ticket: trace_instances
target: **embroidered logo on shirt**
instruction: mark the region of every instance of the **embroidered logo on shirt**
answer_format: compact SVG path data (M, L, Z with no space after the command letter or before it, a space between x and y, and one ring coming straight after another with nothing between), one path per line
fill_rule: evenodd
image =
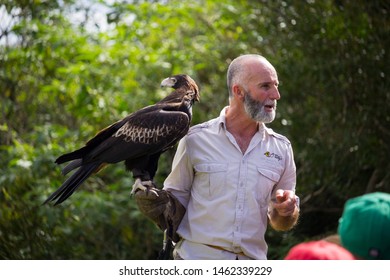
M274 158L278 160L278 161L282 160L282 156L278 155L274 153L272 153L268 151L264 153L265 156L270 158Z

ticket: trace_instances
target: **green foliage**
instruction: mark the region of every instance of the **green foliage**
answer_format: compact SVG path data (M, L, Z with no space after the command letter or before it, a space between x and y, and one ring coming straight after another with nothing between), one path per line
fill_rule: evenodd
M53 160L61 154L80 147L99 130L137 109L155 102L168 92L158 88L160 81L171 74L186 73L192 76L201 87L201 101L194 109L194 124L217 116L224 105L228 103L225 77L227 65L236 56L243 53L259 53L268 57L278 70L282 97L279 103L277 119L271 126L277 131L289 137L293 144L298 172L297 191L302 200L300 222L296 229L286 233L268 231L269 259L281 259L292 244L334 232L346 198L374 191L390 191L389 163L390 145L388 141L390 121L386 105L390 103L388 55L389 7L386 1L343 0L309 1L292 0L278 1L132 1L116 1L105 13L109 28L87 29L88 21L75 22L71 16L76 10L90 16L88 9L78 5L76 1L7 1L0 5L4 18L0 31L0 259L154 259L160 247L162 233L141 215L128 193L133 181L121 164L109 167L87 181L76 194L59 207L41 206L46 197L65 180ZM162 155L156 180L160 186L169 172L174 150ZM94 5L103 5L104 1L90 2Z

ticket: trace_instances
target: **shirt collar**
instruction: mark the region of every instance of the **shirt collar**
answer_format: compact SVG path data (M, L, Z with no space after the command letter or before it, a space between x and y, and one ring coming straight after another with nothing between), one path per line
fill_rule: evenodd
M229 107L230 106L226 106L221 110L219 120L219 125L218 127L220 132L221 127L222 128L226 130L226 112Z
M222 129L226 130L226 112L229 107L230 106L226 106L221 110L219 118L219 132L221 128ZM265 133L267 133L269 135L274 135L274 131L266 126L264 123L260 123L259 121L258 126L258 132L256 133L260 133L263 139L265 137Z

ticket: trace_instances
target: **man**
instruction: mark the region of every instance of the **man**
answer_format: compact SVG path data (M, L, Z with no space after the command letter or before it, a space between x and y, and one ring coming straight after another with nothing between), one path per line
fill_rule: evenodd
M231 62L227 74L227 82L229 93L229 106L224 108L218 118L192 127L187 135L180 142L173 163L171 172L164 184L164 191L179 201L186 211L177 230L180 240L175 246L174 257L178 259L266 259L267 247L264 237L268 221L275 230L289 230L296 224L299 214L298 199L295 194L296 172L291 145L287 138L274 132L264 125L274 121L277 101L280 97L277 72L270 62L261 56L249 54L238 57ZM141 210L145 201L149 202L155 198L153 192L148 195L137 193L136 198Z

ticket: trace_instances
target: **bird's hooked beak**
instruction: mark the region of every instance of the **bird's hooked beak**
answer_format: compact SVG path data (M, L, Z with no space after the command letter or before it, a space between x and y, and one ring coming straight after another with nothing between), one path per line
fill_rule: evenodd
M173 87L176 83L177 82L176 78L172 77L170 77L165 79L161 82L160 86L163 87Z

